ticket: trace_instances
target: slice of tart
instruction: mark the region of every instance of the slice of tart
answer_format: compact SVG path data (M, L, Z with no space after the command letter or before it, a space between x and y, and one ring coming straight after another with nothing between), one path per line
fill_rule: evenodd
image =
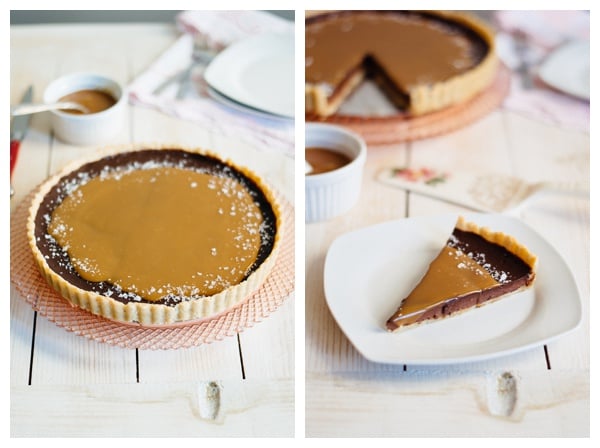
M470 15L454 12L432 11L336 11L310 15L305 21L305 101L307 114L325 117L335 113L346 99L366 77L372 78L398 109L407 115L417 116L466 101L490 85L496 73L498 61L495 53L493 32L484 24Z
M536 278L537 257L511 236L480 227L459 217L454 230L445 245L437 256L431 263L426 273L417 285L401 303L398 309L386 322L387 330L392 331L448 317L467 310L475 308L499 299L509 294L530 287Z
M282 228L279 207L271 190L252 172L207 152L174 148L148 148L116 153L93 161L75 163L44 183L32 201L28 222L28 238L35 261L49 284L71 303L100 316L117 321L145 325L164 325L205 319L229 310L258 289L274 265Z

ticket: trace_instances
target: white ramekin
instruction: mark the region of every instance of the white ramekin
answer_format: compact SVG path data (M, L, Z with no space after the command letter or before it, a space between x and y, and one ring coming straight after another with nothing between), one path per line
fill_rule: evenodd
M43 99L44 103L54 103L67 94L86 89L96 89L103 90L111 94L117 101L113 106L103 111L91 114L84 114L80 115L63 112L59 110L51 111L51 122L56 136L67 143L82 145L109 143L122 128L126 119L126 97L123 87L117 82L105 76L89 73L73 73L59 78L50 83L44 91Z
M362 177L366 156L366 144L362 138L340 126L318 123L306 123L305 130L305 147L324 147L339 151L347 155L352 159L350 163L336 170L319 174L305 176L305 222L308 223L328 220L349 211L359 199L362 181Z

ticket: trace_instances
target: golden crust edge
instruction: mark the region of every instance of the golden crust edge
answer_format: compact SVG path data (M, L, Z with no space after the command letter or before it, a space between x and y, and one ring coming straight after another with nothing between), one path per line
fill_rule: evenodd
M474 233L479 235L488 241L499 245L503 247L525 262L532 270L534 276L537 269L538 260L537 256L530 251L525 245L521 243L514 237L499 231L493 231L486 227L480 226L473 222L466 220L463 216L459 216L455 227L460 230Z
M363 81L365 77L363 72L359 71L344 85L335 101L329 102L326 94L323 88L312 84L307 84L305 87L305 110L308 111L313 108L315 108L323 112L318 116L326 117L335 113L339 108L349 94Z
M254 172L208 150L181 145L151 144L135 144L103 148L93 156L72 162L43 182L34 196L28 212L27 227L27 237L34 260L42 275L51 287L70 303L94 314L114 321L144 325L159 326L206 319L227 311L243 301L258 289L265 281L275 265L283 236L283 222L281 206L272 189ZM218 159L238 170L255 182L265 195L272 207L276 220L276 231L272 251L259 267L244 281L212 296L179 303L174 306L158 304L130 302L124 303L91 291L84 290L69 283L49 267L43 255L37 247L35 236L35 216L40 205L48 191L65 175L83 165L109 155L127 151L136 151L144 149L178 149L210 156Z
M468 26L476 32L485 40L489 47L489 51L483 61L474 68L460 75L455 76L449 80L436 83L431 86L421 86L409 89L408 93L411 106L409 110L414 117L439 110L472 98L491 84L497 72L499 64L495 48L495 38L493 30L485 23L474 16L465 12L449 11L426 11L430 13L448 19L454 20L463 25ZM335 113L345 98L343 94L340 99L333 103L328 103L328 96L324 89L317 84L305 82L305 112L325 118ZM321 11L306 11L305 19L311 17L336 11L337 10L325 10Z

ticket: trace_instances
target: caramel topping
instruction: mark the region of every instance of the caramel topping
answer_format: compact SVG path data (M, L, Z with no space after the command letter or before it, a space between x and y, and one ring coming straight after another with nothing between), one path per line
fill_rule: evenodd
M52 214L47 230L68 253L71 263L82 278L95 282L106 281L148 300L157 301L166 296L180 296L195 297L215 294L243 280L256 259L261 243L263 217L260 209L247 189L235 179L191 170L165 166L112 173L94 177L65 198Z
M357 11L316 17L307 22L305 34L306 44L305 69L307 82L329 87L330 93L343 82L349 72L359 66L376 67L395 85L405 91L418 84L430 84L448 79L477 65L483 58L487 50L484 42L477 36L459 24L422 13Z
M59 101L74 102L79 104L87 108L90 114L100 112L109 108L116 104L116 99L109 93L101 90L89 89L85 89L71 93L60 98ZM64 109L63 112L75 114L82 114L82 112L76 110Z
M305 153L305 160L311 165L312 170L308 175L320 174L338 169L348 164L353 160L345 154L328 148L312 147L310 148L306 148Z
M456 298L464 294L482 290L499 284L490 273L461 251L451 247L445 246L441 252L431 264L426 275L428 280L420 282L404 301L401 307L401 315L406 316L423 311L428 308L439 304L450 298Z

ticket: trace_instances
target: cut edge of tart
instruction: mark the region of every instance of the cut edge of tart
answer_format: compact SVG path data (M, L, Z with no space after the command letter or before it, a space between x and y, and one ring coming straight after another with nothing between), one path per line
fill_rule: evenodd
M425 11L430 15L437 16L444 20L453 21L473 31L484 40L488 48L487 54L475 67L444 81L439 81L432 84L421 84L402 92L408 101L408 107L407 112L412 116L419 116L449 107L467 101L481 92L491 84L497 73L499 63L495 49L495 38L493 30L482 21L467 13L452 11ZM305 113L325 118L336 113L342 104L353 91L361 84L365 77L365 69L355 69L352 76L348 76L341 84L327 89L319 84L305 82ZM318 20L319 16L334 14L340 11L326 11L307 15L306 21ZM330 88L336 92L335 98L330 98ZM388 90L384 82L379 89ZM399 86L390 86L389 89L396 91ZM393 102L393 95L387 94ZM384 72L381 77L386 78Z
M202 321L227 312L242 302L259 289L274 268L283 236L283 227L281 207L277 198L272 189L254 172L214 153L206 150L178 145L148 144L144 145L126 145L105 149L95 156L70 163L43 183L34 194L29 210L27 224L27 238L36 264L47 283L72 305L79 307L101 317L117 322L145 326L169 326ZM230 286L215 294L198 297L193 297L173 302L153 303L147 300L137 301L120 301L98 292L74 285L50 267L49 263L36 242L36 217L46 195L66 177L89 164L111 157L131 152L139 154L145 150L154 151L178 151L215 160L229 167L253 183L261 192L272 211L274 226L270 251L259 265L253 268L241 282Z
M535 280L538 261L537 256L512 236L480 226L459 216L454 229L447 242L431 263L419 282L403 300L398 308L387 321L385 326L388 331L393 332L444 319L496 301L511 294L522 291L532 286ZM444 287L448 291L440 292Z

